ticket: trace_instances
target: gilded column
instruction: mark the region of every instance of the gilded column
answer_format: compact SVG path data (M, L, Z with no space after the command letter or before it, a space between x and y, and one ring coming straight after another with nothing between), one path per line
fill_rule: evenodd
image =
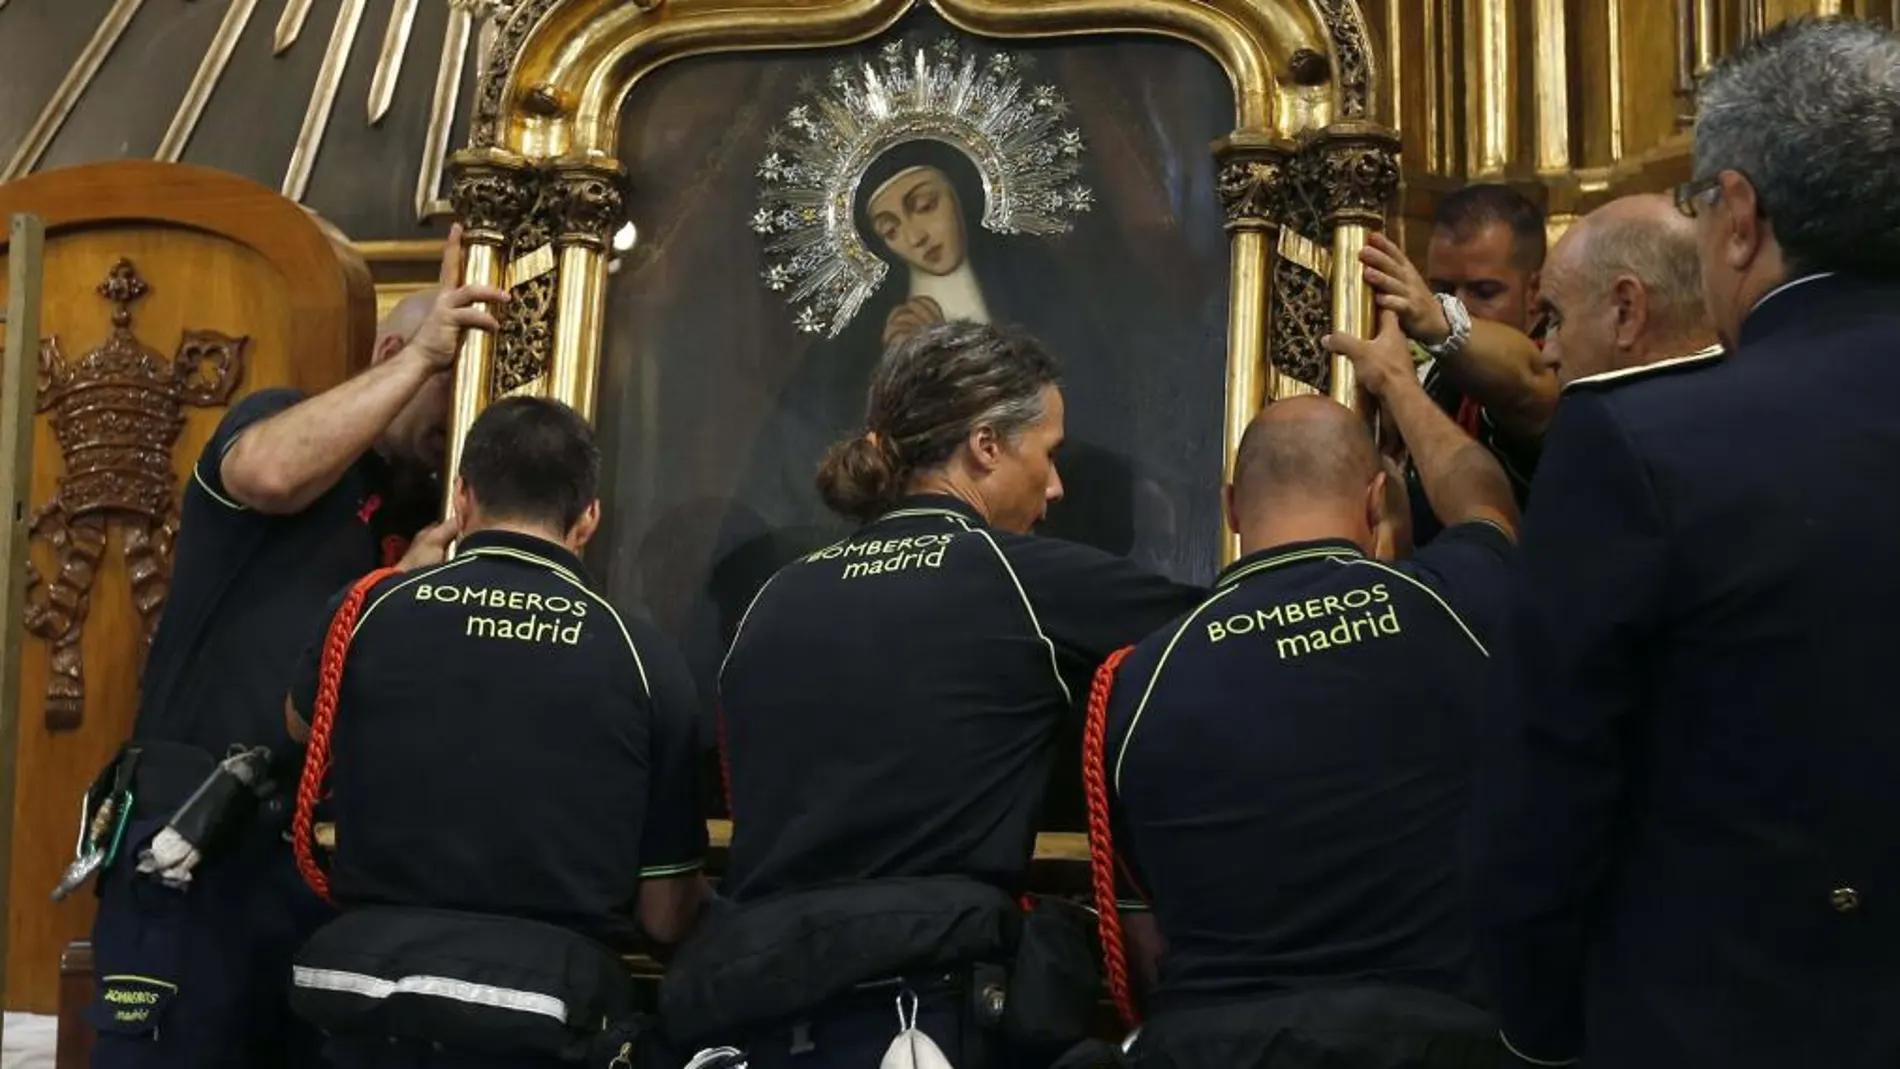
M1333 331L1367 337L1375 330L1372 299L1359 258L1369 231L1383 229L1387 208L1397 193L1399 182L1398 152L1399 138L1395 132L1372 123L1338 123L1328 129L1316 147L1320 164L1319 176L1326 223L1332 230L1331 324ZM1349 360L1336 355L1332 358L1329 391L1335 401L1356 409L1360 407L1354 371Z
M1468 89L1467 140L1467 166L1472 179L1500 178L1515 163L1517 143L1517 103L1519 98L1515 59L1513 9L1515 5L1506 0L1467 0L1466 55L1466 85Z
M558 225L555 240L559 261L554 343L549 368L549 396L570 405L591 421L594 415L606 290L605 254L612 236L626 220L626 170L612 157L568 157L555 162L549 174L550 194Z
M1570 170L1570 116L1567 53L1567 19L1564 0L1534 0L1532 11L1534 94L1536 110L1536 170L1540 175L1560 177Z
M502 287L505 247L511 233L534 205L536 176L525 160L505 150L490 148L458 152L450 160L450 199L456 216L463 226L464 258L462 284ZM488 332L471 330L464 334L456 367L449 427L448 486L453 484L452 474L458 469L463 437L487 403L496 336Z
M1697 84L1709 73L1721 53L1719 0L1694 0L1692 16L1694 36L1692 77Z
M1269 394L1273 372L1268 351L1274 242L1285 211L1290 177L1288 163L1293 147L1264 135L1238 132L1216 144L1214 151L1219 164L1218 187L1230 236L1232 261L1223 452L1226 476L1231 477L1232 462L1242 434ZM1233 531L1223 541L1223 565L1238 553Z

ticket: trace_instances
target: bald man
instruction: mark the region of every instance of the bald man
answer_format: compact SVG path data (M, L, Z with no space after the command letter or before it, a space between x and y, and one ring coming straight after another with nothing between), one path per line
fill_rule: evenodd
M1133 1053L1136 1062L1183 1068L1329 1064L1379 1069L1432 1064L1477 1065L1497 1056L1494 1023L1471 999L1471 942L1458 872L1465 791L1490 635L1501 604L1517 518L1511 487L1495 459L1428 398L1407 366L1389 408L1405 433L1446 530L1407 561L1390 563L1389 474L1361 417L1323 397L1295 398L1269 406L1244 434L1226 501L1244 551L1201 605L1134 648L1114 677L1102 738L1123 910L1153 912L1130 923L1137 952L1158 954L1149 1018Z
M444 258L441 288L405 299L379 327L368 370L314 397L288 389L258 390L231 406L194 466L185 490L170 595L146 661L133 737L100 778L123 818L121 845L103 869L92 946L102 990L93 1015L100 1028L94 1067L293 1067L319 1064L320 1037L290 1017L286 997L292 954L329 913L296 874L282 805L236 805L188 822L183 804L233 750L250 751L278 782L277 799L293 794L298 749L286 733L282 705L300 649L337 589L398 556L441 502L435 479L444 460L450 379L462 330L497 328L477 303L506 301L505 290L460 285L460 241L452 235ZM404 566L440 561L448 531L439 525L413 538ZM168 826L196 850L174 852L154 835Z
M1612 201L1572 225L1548 258L1539 305L1548 325L1542 360L1564 384L1600 378L1667 361L1704 358L1720 351L1714 324L1703 301L1694 221L1681 213L1668 196L1642 193Z

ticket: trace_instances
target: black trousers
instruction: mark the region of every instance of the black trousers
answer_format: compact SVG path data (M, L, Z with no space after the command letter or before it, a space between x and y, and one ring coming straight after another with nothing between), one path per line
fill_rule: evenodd
M1363 985L1282 993L1223 1004L1161 1011L1147 1022L1130 1054L1136 1069L1496 1069L1511 1065L1490 1014L1455 997L1422 989L1392 985Z
M98 990L86 1016L98 1033L91 1063L94 1069L313 1069L320 1065L321 1035L289 1012L287 990L293 956L310 934L334 914L302 883L279 823L260 822L199 867L188 890L176 891L136 874L136 853L164 823L155 818L133 824L109 872L104 873L92 940Z
M350 1039L330 1038L323 1047L324 1064L333 1069L577 1069L573 1065L552 1057L528 1055L497 1055L466 1052L442 1045L390 1039Z

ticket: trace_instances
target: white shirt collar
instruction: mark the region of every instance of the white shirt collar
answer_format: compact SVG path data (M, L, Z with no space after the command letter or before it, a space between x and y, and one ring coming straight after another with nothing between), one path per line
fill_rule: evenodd
M1811 274L1790 280L1774 288L1757 301L1751 310L1751 314L1760 308L1775 297L1794 288L1816 281L1833 277L1838 273L1830 271Z

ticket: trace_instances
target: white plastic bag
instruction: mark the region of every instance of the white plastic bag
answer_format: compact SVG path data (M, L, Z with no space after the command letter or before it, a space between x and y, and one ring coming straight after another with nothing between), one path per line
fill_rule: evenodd
M906 991L899 995L896 1003L900 1031L887 1050L881 1062L880 1069L953 1069L938 1045L925 1033L917 1029L918 1000L914 993Z

